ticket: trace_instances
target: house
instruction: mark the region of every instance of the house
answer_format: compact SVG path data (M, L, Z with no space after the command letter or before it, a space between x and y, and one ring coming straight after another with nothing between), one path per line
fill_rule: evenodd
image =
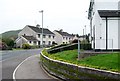
M33 45L37 46L35 45L40 46L42 45L42 27L41 29L39 25L36 25L36 27L34 26L27 25L21 30L23 31L19 32L18 37L15 41L17 47L22 47L23 44L26 43L30 45L31 45L35 46ZM43 28L43 45L48 45L46 46L52 45L53 42L55 42L55 34L50 31L49 29Z
M73 35L66 32L63 32L63 30L59 30L58 32L58 30L54 30L53 32L55 35L55 42L58 44L68 44L72 41L74 36Z
M92 48L95 50L120 50L120 1L116 0L109 0L109 2L105 1L107 2L99 0L91 0L89 8L88 17L88 18L90 21L90 32L91 38Z
M77 33L76 35L72 35L74 36L73 39L74 40L78 40L79 39L81 41L86 40L86 35L81 35L80 37Z

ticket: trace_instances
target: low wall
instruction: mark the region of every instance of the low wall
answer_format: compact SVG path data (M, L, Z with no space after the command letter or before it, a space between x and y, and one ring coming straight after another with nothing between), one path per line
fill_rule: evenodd
M59 78L64 80L69 79L71 79L73 81L78 79L84 81L88 80L87 81L89 80L87 79L94 81L103 80L101 81L106 80L110 80L108 81L113 80L111 81L115 80L119 81L117 80L120 79L120 73L113 72L102 70L100 70L92 68L85 67L74 65L76 64L72 64L60 61L51 59L47 57L41 53L40 60L42 61L40 62L43 68L52 75L53 75Z

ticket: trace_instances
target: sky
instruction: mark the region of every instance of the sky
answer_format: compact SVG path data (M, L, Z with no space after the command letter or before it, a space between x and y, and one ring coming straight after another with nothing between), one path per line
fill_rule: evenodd
M83 35L83 29L85 29L85 24L86 26L86 33L89 33L90 31L88 16L88 10L90 2L90 0L0 0L0 33L2 33L6 31L22 29L27 25L37 26L35 25L37 24L41 25L42 23L42 14L38 12L42 10L43 10L43 27L46 28L50 29L51 31L63 29L63 31L67 32L72 34L72 33L76 34Z

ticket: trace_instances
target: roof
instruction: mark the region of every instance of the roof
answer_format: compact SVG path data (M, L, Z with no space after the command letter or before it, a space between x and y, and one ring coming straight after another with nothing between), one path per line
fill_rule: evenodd
M37 33L42 33L42 28L35 27L33 26L29 26L28 24L29 29L30 28ZM43 34L55 34L53 33L48 29L44 28L43 28Z
M24 38L28 40L37 40L35 37L31 36L27 36L23 35Z
M100 17L120 17L120 10L98 10L98 12L100 15Z
M66 32L65 32L54 30L63 36L73 36L73 35Z

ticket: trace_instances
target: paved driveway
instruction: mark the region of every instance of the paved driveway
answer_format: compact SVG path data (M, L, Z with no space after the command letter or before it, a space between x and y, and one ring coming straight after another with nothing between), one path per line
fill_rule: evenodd
M0 51L0 81L2 77L2 79L12 79L13 77L12 78L13 72L19 63L21 63L23 60L32 55L35 55L40 54L41 49L33 49L31 50L21 50L17 51L19 50L15 51Z

